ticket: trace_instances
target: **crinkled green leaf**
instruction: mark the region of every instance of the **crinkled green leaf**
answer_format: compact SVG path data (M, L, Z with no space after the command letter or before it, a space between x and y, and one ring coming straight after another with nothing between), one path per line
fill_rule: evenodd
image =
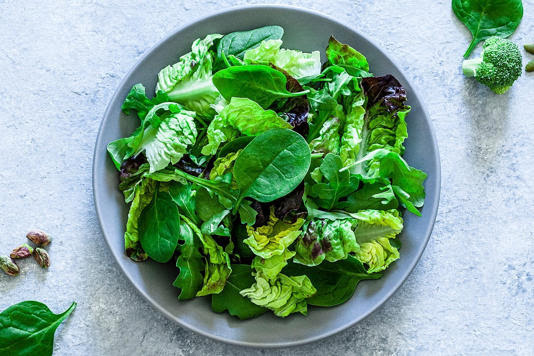
M320 220L316 219L311 221L308 225L304 234L300 236L295 247L297 254L293 261L305 265L312 266L321 264L325 259L330 262L346 259L350 253L358 251L360 247L356 240L356 237L352 229L353 223L351 219L341 220Z
M245 289L240 292L243 296L247 297L255 304L272 310L274 314L280 317L285 317L293 313L307 314L307 304L306 299L316 293L316 290L307 276L294 276L290 277L280 273L274 281L264 276L262 272L257 272L255 278L255 283L249 288Z
M291 128L291 125L285 121L272 110L265 110L259 105L250 99L244 98L232 98L230 102L215 118L210 124L207 131L208 143L202 150L203 155L214 155L221 143L231 140L241 134L249 136L254 136L274 128Z
M369 65L365 56L360 53L353 48L346 44L341 43L331 36L326 51L326 56L331 64L340 66L347 70L350 75L360 77L365 76L369 76Z
M276 255L282 255L288 246L291 245L300 234L300 229L304 222L304 220L300 218L293 223L278 219L274 214L274 210L272 207L267 224L256 228L247 225L247 232L249 237L243 241L250 247L254 254L263 258L266 259Z
M296 79L307 77L313 77L319 75L321 71L320 52L316 51L309 53L302 52L297 50L281 49L282 41L278 39L276 40L270 40L262 41L258 47L245 51L244 59L245 63L256 64L272 64L284 70L290 75Z
M216 113L210 106L216 102L219 94L212 82L213 51L209 51L213 45L214 41L222 37L222 35L215 34L211 34L202 39L198 39L193 42L191 51L180 58L179 62L171 66L166 67L160 71L156 88L156 92L162 92L166 94L170 100L175 101L183 105L188 109L196 112L202 116L212 116Z
M362 243L359 251L357 251L355 257L361 262L367 265L369 273L379 272L387 268L393 261L397 260L400 256L398 249L392 246L389 238L379 238L370 242Z
M281 255L275 255L266 259L258 256L255 257L252 262L251 267L260 272L267 278L271 280L275 279L283 268L287 265L287 261L295 256L295 252L285 249Z
M147 259L147 255L141 247L139 240L139 218L144 208L149 205L152 200L155 189L155 182L149 179L144 179L139 185L135 187L134 197L129 210L124 237L126 254L134 261L142 261Z

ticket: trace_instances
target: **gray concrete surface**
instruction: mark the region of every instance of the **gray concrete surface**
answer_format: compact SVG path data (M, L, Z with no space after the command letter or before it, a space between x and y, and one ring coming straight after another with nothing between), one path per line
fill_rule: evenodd
M147 49L178 25L219 9L258 1L90 1L26 1L0 0L0 252L5 253L24 239L25 232L33 226L47 230L57 237L50 248L52 267L44 272L31 260L21 262L22 274L18 279L0 275L0 309L23 300L36 299L47 303L57 313L76 300L79 308L59 331L55 346L55 355L201 355L246 354L315 355L338 354L534 354L534 182L534 75L523 75L508 95L498 96L461 75L459 66L470 35L450 11L450 0L344 0L329 4L325 1L285 1L324 12L355 28L383 47L398 63L424 99L439 139L443 171L441 206L432 238L419 264L400 290L381 308L359 324L329 339L297 348L265 351L231 346L196 335L167 320L142 299L118 269L100 232L92 201L91 174L93 147L102 114L121 78ZM525 16L513 39L520 43L534 41L534 0L524 0Z

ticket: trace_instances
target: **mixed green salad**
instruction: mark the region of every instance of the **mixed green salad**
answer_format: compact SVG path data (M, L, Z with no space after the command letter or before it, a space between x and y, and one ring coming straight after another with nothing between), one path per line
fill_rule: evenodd
M193 42L191 51L160 71L154 97L149 98L142 83L134 85L121 107L126 114L136 114L140 124L132 135L109 143L108 152L120 175L119 188L130 205L124 238L126 254L134 261L153 260L160 263L176 262L178 276L172 285L178 288L178 300L211 295L212 310L245 319L271 311L280 318L295 313L306 314L308 305L328 307L350 300L360 280L377 279L399 257L400 243L398 235L403 229L403 210L419 215L425 196L424 187L425 173L408 165L402 157L407 131L405 118L409 111L405 89L392 75L373 77L365 55L331 37L326 48L326 63L321 63L319 51L308 53L282 48L283 29L278 26L268 26L249 31L209 35Z

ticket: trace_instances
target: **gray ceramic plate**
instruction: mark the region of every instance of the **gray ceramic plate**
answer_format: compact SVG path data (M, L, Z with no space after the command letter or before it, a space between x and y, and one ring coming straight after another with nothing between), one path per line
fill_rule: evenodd
M440 185L440 165L437 145L429 120L417 95L406 78L388 56L363 36L345 25L320 14L297 8L280 6L254 6L228 10L192 23L175 31L149 51L124 78L105 113L96 142L93 172L94 194L96 209L104 235L121 269L143 296L160 311L179 324L199 333L222 341L249 346L267 347L295 345L313 341L334 334L360 321L384 303L400 286L417 263L428 241L437 213ZM285 29L284 46L305 51L321 50L323 58L328 39L332 33L341 42L348 43L366 56L375 75L392 74L406 87L412 111L408 116L409 138L406 143L406 160L412 165L427 172L426 190L427 195L422 218L406 213L405 228L401 236L403 243L400 260L394 263L381 280L362 282L351 300L340 306L332 308L310 308L308 317L297 315L282 319L269 315L246 321L240 321L225 314L217 314L211 311L208 297L186 302L177 302L177 290L171 285L177 273L175 266L153 263L134 263L125 256L123 249L123 236L127 213L127 208L117 187L118 181L117 173L106 153L106 143L129 134L135 129L136 120L125 119L119 108L132 85L143 82L149 92L153 92L159 70L169 64L175 63L179 56L189 51L192 41L209 33L227 33L239 30L246 30L272 24L280 25Z

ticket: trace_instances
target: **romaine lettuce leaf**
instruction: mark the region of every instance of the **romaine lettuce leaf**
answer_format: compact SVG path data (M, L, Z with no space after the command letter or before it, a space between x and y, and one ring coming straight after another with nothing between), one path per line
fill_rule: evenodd
M331 64L339 66L345 69L349 75L360 77L365 77L370 76L369 71L369 65L366 57L353 48L346 44L341 43L331 36L326 51L327 58Z
M307 276L294 276L290 277L280 273L275 280L271 280L265 276L262 272L257 272L255 278L255 283L249 288L245 289L240 292L243 296L247 297L255 304L272 310L274 314L280 317L285 317L293 313L307 314L307 304L306 299L315 294L316 290Z
M314 77L320 74L321 70L320 53L316 51L309 53L302 52L297 50L280 49L283 41L279 40L265 40L257 47L246 51L244 57L245 63L254 64L272 64L282 69L296 79L307 77Z
M222 35L216 34L211 34L202 39L198 39L193 42L191 51L180 58L179 62L171 66L164 67L158 75L158 82L156 88L156 93L162 92L166 94L171 101L177 102L205 117L212 117L216 113L210 106L216 102L219 95L211 80L214 55L212 48L214 41L222 37Z
M275 216L274 209L272 207L267 224L256 228L249 226L247 228L248 238L244 240L244 243L248 245L254 253L256 255L266 259L276 255L282 255L289 245L291 245L300 234L300 229L304 222L304 219L299 218L293 223L281 220Z
M213 120L208 127L207 132L208 144L202 148L202 154L207 155L214 155L221 143L228 141L236 137L240 134L251 136L257 135L273 128L291 128L291 125L284 120L271 110L265 110L258 104L250 99L233 97L230 102Z

